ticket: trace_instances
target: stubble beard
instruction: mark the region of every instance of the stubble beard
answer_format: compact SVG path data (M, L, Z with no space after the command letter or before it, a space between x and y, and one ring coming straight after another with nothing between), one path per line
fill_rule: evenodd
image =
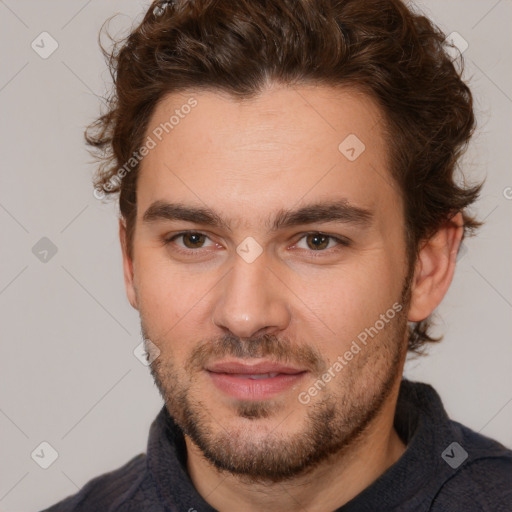
M410 283L406 281L401 298L402 309L389 324L354 357L322 392L321 397L304 406L296 399L295 410L304 410L304 418L298 430L286 432L286 417L272 429L267 426L272 417L282 413L283 404L276 400L256 401L238 401L232 415L241 419L236 427L226 426L225 418L217 417L215 411L201 399L201 390L194 386L194 376L198 375L206 360L219 359L228 355L241 358L262 357L281 362L299 362L312 369L312 374L320 377L327 366L320 353L305 345L299 347L288 340L270 335L248 340L227 336L203 342L195 348L185 367L185 372L169 357L156 359L151 365L151 372L169 413L180 428L199 449L207 460L220 471L226 471L249 483L276 483L306 474L330 458L339 456L356 444L388 399L400 377L406 348L404 341L407 328L407 314L410 292ZM151 333L144 324L141 313L141 328L144 339L151 339Z

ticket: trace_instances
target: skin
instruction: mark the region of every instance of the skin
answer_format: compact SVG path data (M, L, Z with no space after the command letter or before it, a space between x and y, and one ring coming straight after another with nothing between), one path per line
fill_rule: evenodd
M451 283L462 233L460 213L423 244L407 287L408 265L406 254L402 198L391 177L380 108L368 97L354 90L317 86L288 87L272 85L256 98L242 102L213 90L168 95L158 105L150 121L147 135L193 95L198 104L143 160L137 185L137 214L132 259L127 255L125 224L119 221L127 297L140 313L143 333L161 352L152 365L152 373L172 416L185 431L189 475L201 496L219 511L293 510L299 506L311 512L333 511L357 495L403 455L406 447L392 426L407 345L406 322L424 320L439 304ZM204 364L232 357L236 348L244 361L287 361L308 369L297 384L264 401L237 400L213 386ZM314 221L270 231L269 226L279 210L343 200L369 212L370 222ZM404 308L305 405L297 399L350 347L353 340L397 303ZM158 218L146 223L143 215L156 200L216 211L226 225ZM355 134L367 147L355 161L349 161L337 148L349 134ZM319 446L331 443L325 456L310 461L312 424L330 434ZM235 250L249 236L262 248L262 253L249 264ZM347 247L331 239L318 250L313 232L351 241ZM169 239L187 230L206 235L202 237ZM226 452L235 462L231 470L221 468ZM276 470L288 464L291 472L287 478ZM251 462L257 461L258 467L248 471ZM227 335L232 344L221 344ZM309 460L299 469L299 460Z

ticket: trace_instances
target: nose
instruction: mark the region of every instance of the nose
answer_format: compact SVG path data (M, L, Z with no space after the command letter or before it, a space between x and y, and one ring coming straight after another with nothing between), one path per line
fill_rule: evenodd
M290 324L290 316L289 305L286 300L286 289L281 282L268 267L267 259L263 253L259 258L249 264L236 254L232 269L226 276L218 290L212 318L213 324L225 331L241 338L248 338L260 336L264 334L274 334L285 329Z

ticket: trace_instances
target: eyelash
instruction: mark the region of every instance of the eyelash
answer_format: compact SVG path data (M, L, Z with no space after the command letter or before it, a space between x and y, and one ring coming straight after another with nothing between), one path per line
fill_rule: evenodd
M339 237L316 231L303 233L294 245L304 238L311 235L317 235L324 236L338 243L337 247L316 251L312 250L302 249L312 254L309 256L315 258L322 257L322 253L327 253L329 254L332 249L336 250L338 246L346 248L351 246L351 241L343 237ZM199 231L194 231L191 230L187 231L183 231L163 239L164 245L167 246L171 244L176 239L188 234L196 234L205 236L209 239L208 235ZM200 255L199 253L202 248L194 249L185 249L179 246L175 246L174 250L186 255L194 257Z

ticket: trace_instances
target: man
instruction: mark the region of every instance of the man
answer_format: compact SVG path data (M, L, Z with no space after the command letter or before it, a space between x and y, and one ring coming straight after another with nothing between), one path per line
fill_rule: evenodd
M291 511L441 511L512 510L512 451L448 419L436 392L430 386L401 379L406 354L433 340L427 320L449 289L462 237L480 224L465 212L478 196L480 186L463 187L454 180L455 165L474 128L471 94L446 51L443 34L432 23L397 0L212 0L154 2L139 25L113 54L111 64L116 87L110 108L87 133L87 140L105 159L96 180L96 198L119 194L121 239L127 297L139 314L152 374L166 404L151 427L147 451L117 470L92 480L78 493L47 510Z

